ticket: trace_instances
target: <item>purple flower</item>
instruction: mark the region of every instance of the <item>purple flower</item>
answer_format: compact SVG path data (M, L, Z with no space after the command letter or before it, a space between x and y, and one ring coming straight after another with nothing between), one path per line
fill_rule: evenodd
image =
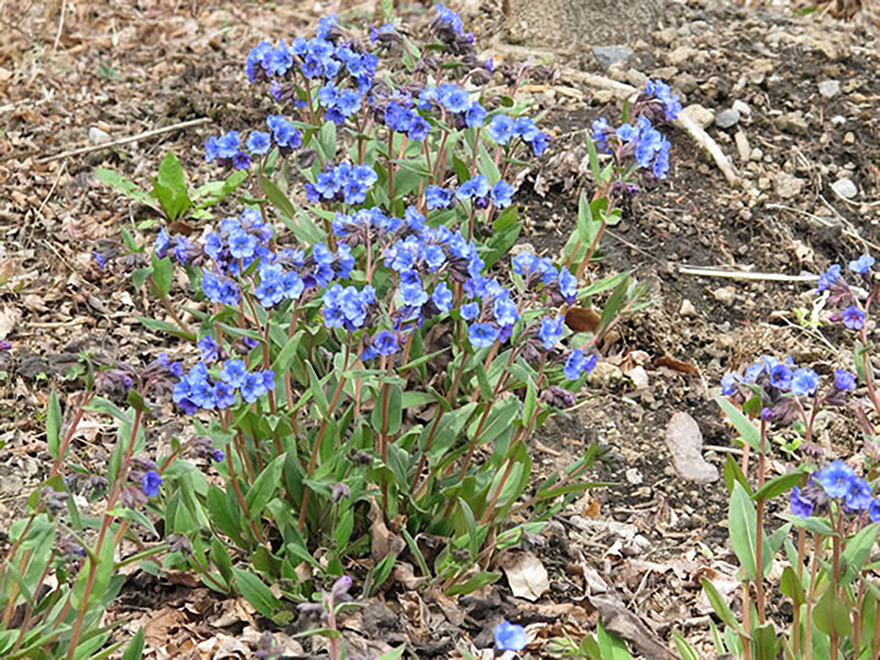
M561 338L564 330L564 322L562 318L554 319L547 317L542 318L541 327L538 333L545 349L549 351L552 350Z
M854 305L851 305L842 312L842 319L845 326L852 330L859 330L864 327L865 315L859 308Z
M151 470L142 476L142 483L143 491L146 496L151 498L157 496L161 485L163 481L162 477L155 471Z
M721 382L722 387L721 392L724 396L732 396L736 391L736 386L740 379L739 374L728 374L722 377Z
M386 356L396 353L398 349L398 342L395 334L389 331L386 330L378 332L373 339L373 345L379 355Z
M867 509L871 503L872 499L872 491L870 486L867 481L854 475L850 480L848 489L845 496L845 504L848 509L856 511L861 511Z
M828 270L820 275L817 288L815 293L820 293L827 289L841 278L841 265L835 264L828 268Z
M219 348L216 342L210 336L206 336L198 341L198 347L201 353L202 359L207 363L211 363L219 359Z
M564 368L564 373L567 379L574 381L580 378L583 373L589 373L594 369L598 359L595 354L590 355L585 357L582 349L577 349L571 353L566 361Z
M781 390L787 390L791 387L793 374L790 368L782 363L774 365L770 371L770 381L772 386Z
M835 370L835 387L840 391L848 391L854 389L856 385L856 380L854 375L844 370Z
M799 487L795 486L792 491L790 497L790 508L792 513L802 518L806 518L811 516L813 512L814 506L813 502L809 499L801 495L801 491Z
M871 501L871 502L868 508L868 516L872 523L880 522L880 500L875 499Z
M222 462L225 458L225 451L218 449L213 451L211 459L218 463Z

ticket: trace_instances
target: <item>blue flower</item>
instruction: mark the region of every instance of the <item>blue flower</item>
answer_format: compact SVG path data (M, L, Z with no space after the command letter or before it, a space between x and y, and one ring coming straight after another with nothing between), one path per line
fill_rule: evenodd
M846 496L850 489L850 483L855 477L854 471L841 461L834 461L816 474L815 479L823 488L828 496L832 498L841 498Z
M168 250L170 247L171 241L170 237L165 228L162 228L155 241L154 246L154 254L160 259L164 259L167 255Z
M868 508L868 514L869 518L872 523L880 522L880 500L875 499L871 501L871 502Z
M216 342L210 336L206 336L198 341L197 345L200 350L202 358L205 362L210 363L216 361L219 357L219 348Z
M782 390L786 390L790 389L792 382L792 370L784 364L780 363L773 366L770 370L770 382L773 387Z
M678 96L672 93L669 85L660 80L654 81L649 79L646 84L645 91L645 95L652 96L661 102L663 106L665 118L668 121L676 119L682 110L682 105Z
M442 209L449 208L452 204L452 193L448 190L435 185L430 185L426 190L425 195L425 199L428 209Z
M446 283L447 282L440 282L435 288L432 294L431 299L434 304L440 312L446 313L450 310L453 298L453 294Z
M728 374L722 377L721 382L722 387L721 392L724 396L732 396L736 391L736 386L740 379L739 374Z
M561 266L557 280L560 292L567 303L572 304L575 300L577 296L577 289L578 279L566 268Z
M479 316L480 312L480 308L479 304L475 302L473 302L462 305L460 310L461 318L470 321L475 319Z
M359 110L361 106L361 96L353 90L345 90L340 94L337 102L337 106L347 118L348 117Z
M431 126L425 119L419 116L415 116L410 125L407 135L410 140L419 141L424 141L428 136Z
M853 476L850 480L848 488L845 497L845 503L847 508L854 511L861 511L867 509L870 505L872 501L872 490L867 481L857 476Z
M596 144L597 150L605 152L610 152L610 149L608 145L608 137L613 131L608 122L603 116L598 119L593 121L592 126L592 139Z
M238 170L242 170L249 169L251 164L251 160L249 154L243 152L239 152L232 158L234 167Z
M819 382L818 376L814 370L803 368L799 368L792 374L791 387L791 393L797 396L810 396L816 393Z
M230 131L216 139L215 145L217 150L216 153L219 158L228 159L234 158L240 151L240 137L238 131Z
M827 289L841 278L841 266L837 264L833 264L828 269L828 270L820 275L816 292L819 293Z
M854 389L856 385L856 380L854 375L844 370L835 370L835 387L840 391L848 391Z
M487 348L493 345L498 338L500 333L499 329L488 323L473 323L469 329L469 339L471 344L480 348Z
M565 363L563 371L567 379L574 381L579 379L584 372L589 373L595 368L598 358L595 354L590 355L585 357L582 349L576 349L570 354Z
M508 115L500 114L494 117L490 123L487 131L491 138L498 144L502 145L506 144L513 136L514 123Z
M494 303L494 313L497 323L502 327L509 327L514 325L519 318L519 314L515 303L508 295L496 297Z
M377 333L373 339L373 347L375 348L379 355L384 356L392 355L398 351L398 341L396 335L389 331L385 330Z
M455 193L458 198L463 200L475 197L484 197L489 191L489 185L485 175L476 175L458 187Z
M220 375L221 379L232 387L237 388L241 387L248 373L246 365L244 361L236 359L232 359L225 362L221 370Z
M246 375L240 389L243 399L249 403L254 403L261 396L267 392L262 374L253 372Z
M249 151L253 154L262 155L267 153L271 147L271 136L269 133L260 131L252 131L247 138L246 145Z
M669 140L665 136L661 136L661 141L656 158L651 168L652 172L657 179L665 179L668 172L670 164L669 160L670 144Z
M142 487L145 495L150 498L157 496L159 494L159 490L163 481L162 477L154 470L151 470L144 474L142 478Z
M813 502L809 499L802 496L799 487L795 486L790 495L790 509L793 514L802 518L806 518L811 516L813 512L814 506Z
M851 305L842 312L842 319L845 326L852 330L859 330L864 327L865 319L865 315L856 305Z
M226 383L221 381L214 384L214 399L217 409L225 409L235 405L235 389Z
M228 240L229 251L232 256L237 259L248 259L254 255L258 244L257 238L251 234L241 229L236 229L229 235Z
M496 651L519 651L526 647L527 641L526 633L523 627L518 625L512 624L507 621L502 622L494 629L495 645Z
M541 326L538 335L543 343L545 350L551 351L561 338L564 331L564 323L562 318L557 319L553 319L549 317L544 317L541 322Z
M482 127L488 112L479 102L474 101L465 114L465 120L468 127Z
M875 258L870 255L866 254L853 261L849 261L849 269L856 273L863 274L867 274L875 263Z
M500 209L506 208L512 204L512 196L514 189L514 187L500 179L491 190L491 198L496 207Z

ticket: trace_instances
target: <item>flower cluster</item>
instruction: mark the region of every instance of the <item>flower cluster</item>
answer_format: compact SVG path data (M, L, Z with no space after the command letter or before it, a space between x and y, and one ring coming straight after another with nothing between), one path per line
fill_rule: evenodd
M504 114L497 114L492 119L487 129L488 134L497 144L502 145L514 144L516 137L528 145L535 156L541 156L547 148L551 135L545 132L540 131L530 118L519 118L515 120Z
M294 128L293 124L281 115L269 115L267 121L269 132L255 130L250 132L242 148L242 141L239 132L233 130L219 136L210 136L205 143L205 160L210 163L215 161L224 167L245 170L251 168L251 156L262 156L268 153L274 146L278 148L281 155L287 155L303 145L302 133Z
M604 116L594 121L592 137L599 150L613 155L617 163L622 165L633 158L641 172L648 173L658 180L666 178L669 168L670 141L654 127L657 122L676 119L681 110L681 104L677 96L671 93L670 88L664 82L648 80L644 91L637 100L633 109L634 123L623 123L615 129Z
M839 501L847 513L866 514L871 522L880 522L880 499L874 498L871 486L866 480L856 475L854 471L841 460L832 462L811 476L808 484L802 489L795 487L790 496L790 504L792 513L803 518L810 517L819 509L827 507L829 499Z
M833 264L825 272L820 275L816 293L821 294L827 292L827 304L836 310L830 316L831 322L842 322L847 329L860 331L865 327L866 313L875 294L873 290L874 283L871 269L875 263L874 257L866 254L855 260L849 262L848 267L860 284L868 287L871 291L867 303L862 307L856 294L843 275L841 265Z
M820 397L819 391L820 381L818 375L813 369L796 367L790 355L782 361L766 355L757 362L746 368L743 373L733 373L725 375L721 381L723 395L732 397L742 402L757 394L761 396L763 418L784 424L789 423L797 417L800 411L798 399L812 397L816 405L843 405L845 393L855 388L856 380L854 375L844 370L836 370L834 380L829 389Z
M325 202L343 202L350 205L357 205L365 203L368 192L378 180L378 176L373 167L367 164L353 165L347 161L334 166L328 163L323 172L319 173L314 184L308 183L305 187L307 197L312 203Z
M173 400L187 415L192 415L200 409L211 410L228 408L236 404L236 391L240 392L242 399L248 403L253 403L275 387L275 373L271 370L249 371L244 361L237 359L230 359L224 363L218 374L213 377L206 362L200 361L174 386Z

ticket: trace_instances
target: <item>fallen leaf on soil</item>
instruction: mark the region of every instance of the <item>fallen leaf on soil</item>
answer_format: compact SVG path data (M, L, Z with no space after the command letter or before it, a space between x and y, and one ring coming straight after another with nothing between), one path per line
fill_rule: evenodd
M616 599L592 596L588 599L594 607L599 611L604 628L609 632L630 642L634 645L640 654L653 660L678 660L676 656L660 643L639 617L629 611Z
M676 359L668 356L664 356L657 359L654 364L655 367L665 367L675 371L695 376L699 376L699 371L696 366Z
M369 514L371 521L371 535L372 539L371 552L373 558L377 563L390 555L397 555L405 548L405 543L402 538L394 534L389 530L384 521L384 514L374 498L371 502L371 506Z
M21 311L18 309L13 307L5 306L0 311L0 341L5 340L10 334L21 317Z
M157 612L151 612L144 615L142 623L144 626L145 640L148 645L154 648L165 647L172 639L174 634L188 623L188 619L185 613L176 608L164 607Z
M513 555L513 561L501 566L507 577L509 585L515 597L522 598L531 601L535 601L550 588L548 572L539 558L531 552L522 552Z
M717 468L704 460L702 453L703 437L698 425L691 416L683 412L677 412L672 416L666 431L666 443L673 457L674 466L679 475L686 479L702 484L710 483L718 480L719 476Z

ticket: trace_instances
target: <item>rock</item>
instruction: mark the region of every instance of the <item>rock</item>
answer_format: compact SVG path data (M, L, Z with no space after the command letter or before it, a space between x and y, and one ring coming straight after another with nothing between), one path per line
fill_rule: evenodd
M519 255L524 253L534 255L536 254L536 250L534 246L530 243L520 243L511 247L509 251L511 258Z
M666 55L666 59L669 64L680 68L688 64L694 64L701 54L700 51L695 48L688 46L680 46Z
M682 114L687 116L687 118L691 120L703 129L709 126L714 120L714 115L711 110L709 110L698 104L693 104L683 109Z
M727 306L731 306L735 300L735 293L732 288L726 287L721 287L713 291L713 297L719 302Z
M798 195L801 191L805 183L804 180L794 176L785 172L780 172L776 174L774 181L776 192L778 196L784 199L792 198Z
M664 46L671 45L677 38L677 32L674 27L670 27L655 32L651 35L653 40L658 44Z
M751 107L746 103L738 99L732 104L732 109L737 111L745 118L751 118Z
M738 130L734 137L735 142L740 160L744 163L748 163L751 150L746 134L742 130Z
M697 317L697 311L693 304L689 299L683 299L679 312L679 315L686 317Z
M682 72L671 78L671 86L675 89L684 94L689 94L697 87L698 81L695 76L686 72Z
M781 130L796 134L801 134L806 133L808 129L808 125L803 116L803 112L799 110L790 112L784 114L775 121Z
M624 63L632 56L634 51L630 48L625 46L595 46L592 50L594 57L599 65L606 68L616 63Z
M723 129L730 128L736 125L740 119L740 112L733 109L728 109L716 114L714 119L716 126Z
M649 379L646 370L641 366L637 366L625 373L633 382L636 389L639 390L645 389L649 387Z
M626 479L630 484L635 485L639 485L643 483L644 478L637 468L633 467L626 470L625 475Z
M93 145L97 145L104 144L111 141L111 136L107 133L99 128L95 127L90 127L88 133L89 142Z
M854 144L855 142L855 136L853 132L849 131L845 133L843 140L844 144Z
M858 188L852 180L848 178L841 178L833 183L831 187L835 193L844 198L849 200L855 198L858 193Z
M683 478L702 484L707 484L718 480L719 474L715 466L705 461L702 455L703 437L698 425L691 416L683 412L676 412L672 417L667 427L665 437L667 446L672 454L675 470Z
M824 97L830 99L836 97L840 92L840 83L836 80L824 80L819 83L818 88L820 94Z
M620 382L623 377L623 373L617 366L607 362L599 362L587 378L587 382L593 386L606 386L615 384Z

